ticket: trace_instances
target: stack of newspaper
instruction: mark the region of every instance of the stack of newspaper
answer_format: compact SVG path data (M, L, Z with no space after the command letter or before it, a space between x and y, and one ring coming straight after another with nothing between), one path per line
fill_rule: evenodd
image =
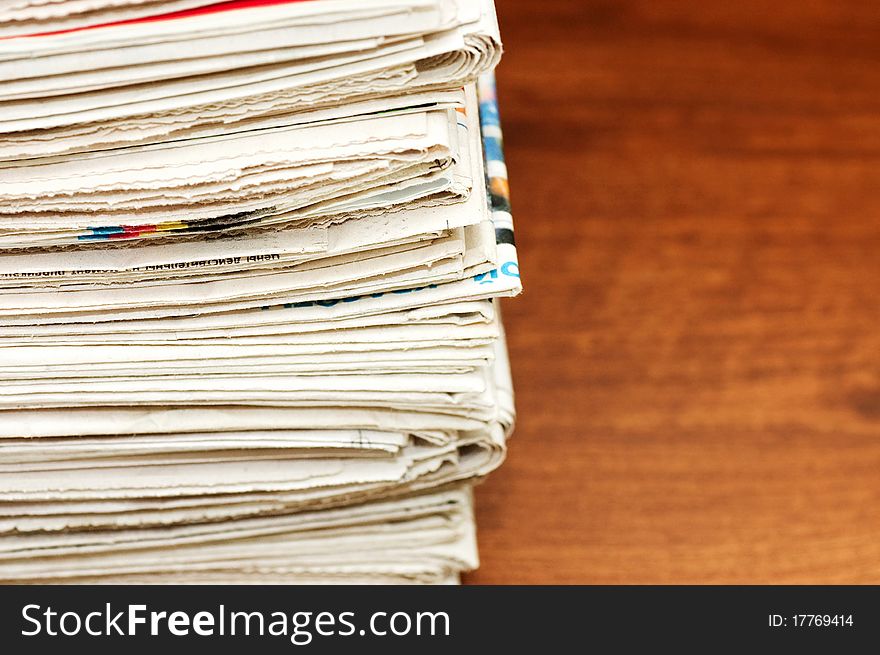
M491 72L501 53L492 0L4 0L0 10L0 582L449 582L477 564L470 484L500 464L513 419L512 390L496 300L521 291Z

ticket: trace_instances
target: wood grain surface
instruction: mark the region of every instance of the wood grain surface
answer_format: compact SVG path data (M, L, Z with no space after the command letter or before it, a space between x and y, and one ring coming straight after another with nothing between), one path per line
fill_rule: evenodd
M507 463L476 491L482 567L466 580L475 583L880 583L880 5L861 1L759 2L497 0L506 53L497 76L525 294L504 304L519 416Z

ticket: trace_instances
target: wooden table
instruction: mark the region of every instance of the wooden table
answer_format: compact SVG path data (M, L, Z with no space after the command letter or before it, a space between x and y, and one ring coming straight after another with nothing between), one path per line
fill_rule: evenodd
M880 6L864 1L760 2L497 0L506 54L499 71L499 93L525 293L504 305L519 413L508 462L477 491L482 568L467 579L479 583L880 583Z

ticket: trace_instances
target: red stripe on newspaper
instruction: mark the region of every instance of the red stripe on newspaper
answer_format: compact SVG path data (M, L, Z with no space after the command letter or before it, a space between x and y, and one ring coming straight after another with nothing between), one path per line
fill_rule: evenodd
M312 0L230 0L228 1L179 11L112 22L54 31L24 35L20 37L0 37L1 38L23 38L55 35L108 27L151 22L170 20L256 7L287 4Z

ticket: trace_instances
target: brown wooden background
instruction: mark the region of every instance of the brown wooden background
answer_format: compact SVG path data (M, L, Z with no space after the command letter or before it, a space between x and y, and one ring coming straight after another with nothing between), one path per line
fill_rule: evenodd
M477 492L482 568L467 581L481 583L880 583L880 4L860 1L629 1L497 0L507 53L497 75L525 294L505 304L520 419L507 462Z

